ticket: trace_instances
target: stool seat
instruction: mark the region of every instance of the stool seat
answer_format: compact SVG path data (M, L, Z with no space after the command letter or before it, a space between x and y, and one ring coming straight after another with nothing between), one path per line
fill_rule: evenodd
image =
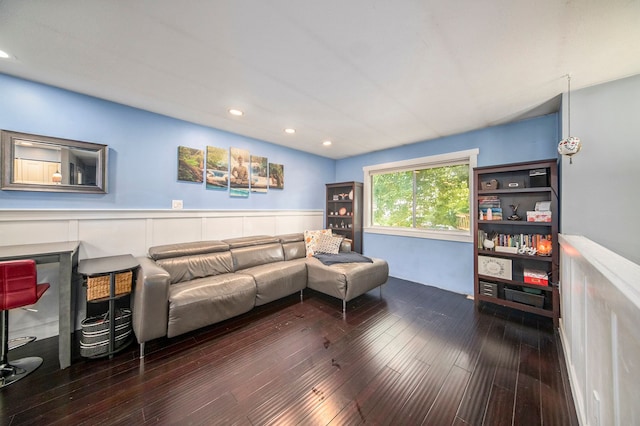
M49 283L37 284L37 271L35 261L27 259L0 262L0 325L2 336L0 362L0 388L7 386L25 377L39 367L43 361L40 357L28 357L8 362L9 345L8 314L9 310L35 304L50 286Z

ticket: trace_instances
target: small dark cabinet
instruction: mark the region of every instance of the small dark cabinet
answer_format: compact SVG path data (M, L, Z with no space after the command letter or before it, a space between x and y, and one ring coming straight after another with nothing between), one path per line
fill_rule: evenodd
M83 260L79 262L78 273L84 277L87 287L87 318L81 322L80 355L92 358L107 356L111 358L116 353L120 351L133 341L132 323L132 313L130 309L130 295L139 264L137 260L131 255L113 256ZM89 293L94 291L98 286L98 297L89 297Z
M325 227L332 230L334 234L342 235L352 241L352 250L362 254L362 222L363 184L359 182L343 182L337 183L326 184L326 198Z

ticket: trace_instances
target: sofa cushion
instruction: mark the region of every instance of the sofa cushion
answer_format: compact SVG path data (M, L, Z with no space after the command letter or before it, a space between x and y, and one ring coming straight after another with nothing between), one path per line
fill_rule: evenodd
M169 292L169 312L167 336L171 337L191 331L247 312L253 308L255 304L256 288L254 279L249 275L237 273L231 273L203 278L172 285Z
M331 229L324 229L322 230L308 230L304 231L304 238L306 253L306 257L310 258L313 256L316 244L318 239L320 235L332 235Z
M233 263L234 271L238 271L255 266L276 262L284 261L284 256L282 246L279 242L266 244L245 246L231 249L231 254L233 258Z
M302 241L296 242L283 243L282 246L284 254L284 257L286 261L298 259L302 258L302 259L306 258L306 251L304 241L300 240Z
M381 259L372 258L373 263L352 263L336 264L329 266L324 265L316 258L306 259L308 275L308 287L326 294L348 301L353 299L385 283L388 278L388 266L387 262Z
M170 275L172 284L204 277L218 275L233 272L233 262L231 254L228 250L223 252L218 252L170 258L157 259L156 263L167 271Z
M340 249L341 244L344 238L345 237L339 236L332 236L323 234L318 237L316 245L314 249L314 254L320 253L333 254L338 254Z
M293 234L289 234L278 236L279 240L282 245L284 254L284 258L286 261L295 259L304 258L306 257L306 250L304 240L304 233L295 233Z
M284 262L278 262L257 266L242 270L242 274L247 274L253 276L256 284L256 306L262 305L303 290L307 285L307 270L304 256L303 258Z
M149 248L149 256L154 260L202 254L207 253L220 252L229 250L229 245L221 241L201 241L197 242L180 243L157 246Z

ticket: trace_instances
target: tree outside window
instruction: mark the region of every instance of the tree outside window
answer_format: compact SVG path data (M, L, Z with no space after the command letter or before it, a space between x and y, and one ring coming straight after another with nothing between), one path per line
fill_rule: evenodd
M420 158L375 166L365 167L365 191L369 193L367 209L369 216L365 226L367 232L404 235L428 238L451 239L458 241L470 241L470 184L472 176L472 168L476 166L477 150Z
M374 226L403 227L436 230L452 230L459 229L459 215L469 215L469 165L461 165L438 167L376 175L373 178L373 206L372 213Z

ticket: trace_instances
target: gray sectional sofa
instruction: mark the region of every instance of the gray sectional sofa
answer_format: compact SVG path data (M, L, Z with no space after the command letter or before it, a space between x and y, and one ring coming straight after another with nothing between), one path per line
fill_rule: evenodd
M342 299L344 314L347 302L385 283L388 278L388 263L381 259L372 259L373 263L345 263L328 266L313 257L307 258L303 233L278 236L257 236L237 238L220 241L205 241L158 246L149 248L149 257L139 257L140 267L132 295L133 327L143 358L145 342L165 336L170 338L248 312L252 308L298 292L302 293L305 287Z

